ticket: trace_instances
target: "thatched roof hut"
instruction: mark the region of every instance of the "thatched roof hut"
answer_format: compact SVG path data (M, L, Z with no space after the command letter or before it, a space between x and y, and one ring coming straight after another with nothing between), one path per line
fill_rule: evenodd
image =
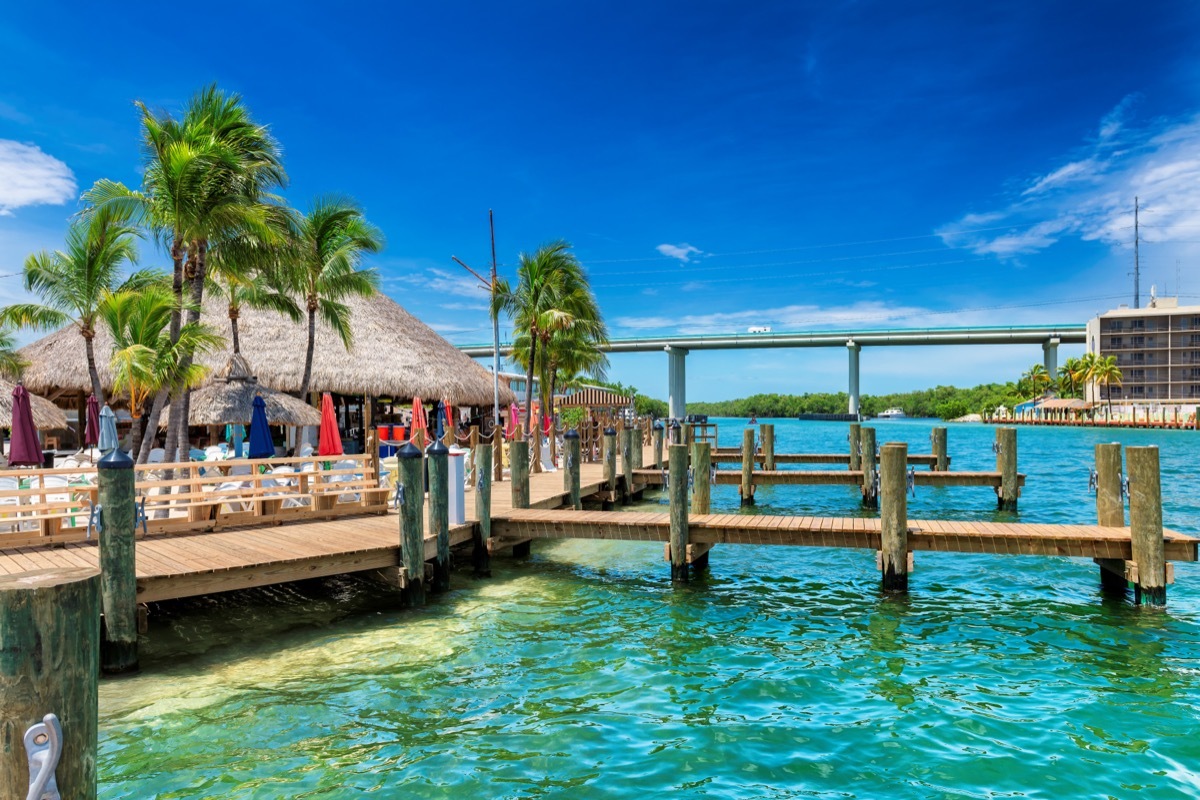
M30 406L35 426L40 430L66 429L68 425L66 418L62 411L50 401L30 392ZM14 384L4 380L0 380L0 428L9 429L12 425Z
M310 389L351 395L392 396L398 398L448 399L454 405L490 406L494 395L491 374L386 295L347 300L354 343L348 352L337 335L318 317L316 343ZM304 367L308 322L295 323L275 312L241 308L238 325L241 351L255 365L259 381L280 391L293 392L300 388ZM82 338L72 325L21 348L20 355L28 364L22 375L28 390L51 396L60 392L91 392ZM232 353L230 324L225 304L217 297L206 301L202 319L226 339L226 347L205 357L202 361L213 370L226 365ZM99 328L94 342L101 382L108 389L113 385L107 355L113 344L107 331ZM502 384L500 402L507 405L517 398Z
M254 397L259 394L264 399L268 423L274 425L305 426L319 426L321 418L320 411L295 397L261 385L246 360L241 355L235 355L208 383L192 392L189 407L189 425L250 424ZM160 424L165 427L168 417L165 411Z

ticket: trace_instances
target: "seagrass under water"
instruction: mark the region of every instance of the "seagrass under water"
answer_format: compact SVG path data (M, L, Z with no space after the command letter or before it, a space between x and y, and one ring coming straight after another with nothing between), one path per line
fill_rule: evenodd
M1200 568L1180 563L1165 614L1100 597L1095 565L1081 560L919 553L907 597L880 597L873 554L855 551L719 546L706 575L684 588L672 588L661 546L619 542L538 543L527 561L497 560L490 581L456 573L453 590L419 611L396 611L371 583L340 579L157 606L140 677L102 683L100 768L104 798L487 797L1192 797L1200 786ZM1191 466L1200 438L1188 432L1021 429L1019 466L1030 476L1017 519L1036 522L1092 522L1095 516L1086 481L1094 441L1161 445L1167 526L1200 533L1200 483ZM753 513L850 513L858 501L853 487L762 487ZM920 490L910 502L912 516L1001 520L991 489ZM777 422L777 451L833 451L845 447L844 424ZM950 427L950 450L956 470L992 467L991 428ZM879 423L879 441L908 441L912 451L928 452L928 421ZM714 509L737 510L736 487L714 487ZM740 439L740 426L722 423L722 445Z

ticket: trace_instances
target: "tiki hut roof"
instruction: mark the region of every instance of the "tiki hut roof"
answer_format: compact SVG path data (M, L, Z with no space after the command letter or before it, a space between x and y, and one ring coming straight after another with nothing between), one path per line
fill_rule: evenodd
M66 429L68 424L64 413L50 401L30 392L30 406L35 426L40 430ZM0 428L11 428L13 411L13 392L15 388L15 384L0 379Z
M268 423L273 425L316 426L320 424L321 415L319 410L292 396L261 385L246 360L241 355L235 355L207 384L192 392L189 407L189 425L250 424L254 397L261 394L265 403ZM165 426L168 416L164 413L161 424Z
M445 399L455 405L491 406L494 391L490 373L386 295L347 300L354 343L348 352L339 338L319 317L310 389L352 395L391 396L399 398ZM295 323L275 312L241 308L238 327L241 352L254 363L260 382L281 392L298 391L303 375L308 322ZM83 340L73 324L21 348L20 356L29 363L22 374L27 388L40 393L90 391ZM220 298L210 297L205 303L203 321L215 328L228 344L232 339L226 305ZM111 335L103 327L96 332L94 344L101 383L111 390L112 379L108 356L112 347ZM213 370L226 365L232 353L230 344L202 360ZM516 401L515 395L502 384L500 402L506 405Z

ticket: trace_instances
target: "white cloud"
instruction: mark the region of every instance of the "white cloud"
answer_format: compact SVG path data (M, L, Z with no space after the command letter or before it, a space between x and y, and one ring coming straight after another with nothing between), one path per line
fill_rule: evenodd
M684 263L689 263L692 257L702 255L703 251L687 243L682 243L678 245L666 244L661 244L656 247L657 251L665 256L676 259Z
M69 202L76 196L77 187L73 173L66 164L45 153L36 146L9 140L0 139L0 215L7 216L20 207L39 205L59 205Z
M993 211L969 213L936 231L948 246L967 249L979 254L1009 258L1043 251L1066 237L1102 242L1113 247L1127 247L1133 243L1133 198L1138 197L1146 213L1142 218L1144 240L1168 244L1174 239L1182 248L1162 255L1172 258L1183 254L1200 229L1200 115L1165 121L1159 120L1143 128L1130 127L1126 119L1133 98L1127 98L1101 120L1096 136L1042 175L1030 179L1005 204Z

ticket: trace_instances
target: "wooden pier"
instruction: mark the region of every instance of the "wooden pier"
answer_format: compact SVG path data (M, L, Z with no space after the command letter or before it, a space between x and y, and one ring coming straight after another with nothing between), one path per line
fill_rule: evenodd
M773 457L776 464L822 464L849 465L851 461L850 453L776 453ZM712 458L713 463L742 463L742 451L723 448L713 451ZM934 467L937 463L937 456L933 454L912 454L907 457L909 465ZM766 463L766 455L760 452L755 455L756 463Z
M865 480L863 470L754 470L753 481L755 485L846 485L861 486ZM916 486L938 486L945 487L986 486L998 489L1002 485L1003 474L997 471L944 472L915 471L912 475ZM742 472L730 470L717 470L711 473L713 482L717 485L739 485L742 481ZM651 485L661 485L663 481L663 470L642 469L632 471L636 481ZM1018 474L1018 486L1025 486L1026 474Z

